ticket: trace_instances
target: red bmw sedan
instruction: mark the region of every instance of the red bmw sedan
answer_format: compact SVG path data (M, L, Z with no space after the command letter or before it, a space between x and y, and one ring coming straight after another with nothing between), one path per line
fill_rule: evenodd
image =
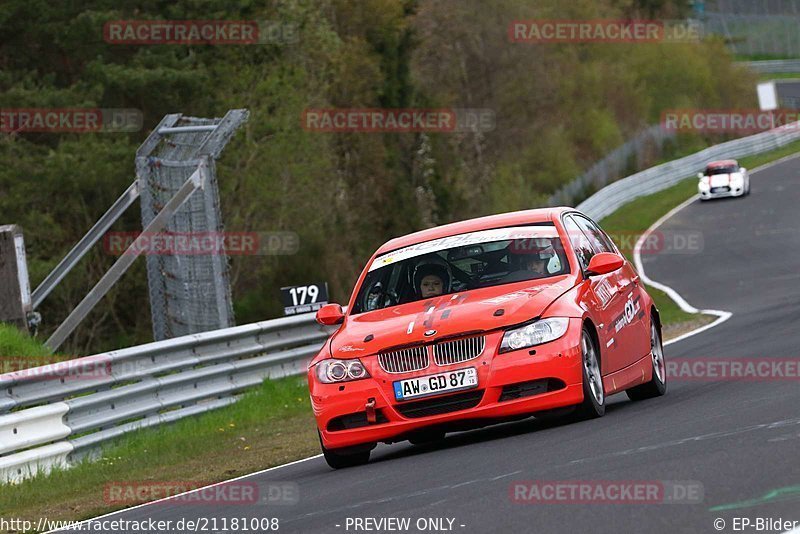
M659 396L666 392L666 371L658 311L635 271L605 232L593 221L573 208L549 208L494 215L441 226L391 240L377 250L359 277L345 312L339 304L328 304L318 311L317 320L324 325L340 325L308 367L308 383L324 456L331 467L338 468L365 463L378 442L389 443L408 440L415 444L441 439L446 433L573 407L583 417L602 417L608 396L625 391L632 401Z

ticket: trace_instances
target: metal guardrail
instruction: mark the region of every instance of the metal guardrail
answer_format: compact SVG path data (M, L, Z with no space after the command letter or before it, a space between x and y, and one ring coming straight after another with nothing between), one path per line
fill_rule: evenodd
M26 370L0 375L0 482L17 481L41 471L46 472L55 466L65 467L113 439L133 430L163 424L225 406L239 399L237 395L269 378L277 378L305 373L308 362L321 348L329 333L315 322L313 314L278 319L166 340Z
M765 132L716 145L686 157L671 161L645 170L615 182L605 187L577 206L577 208L596 220L600 220L636 198L666 189L702 170L709 161L720 159L740 158L773 150L800 139L800 122Z
M0 482L16 481L41 471L46 472L54 466L67 466L73 461L97 451L99 447L128 432L167 423L229 405L239 399L237 395L267 379L301 374L327 338L329 330L317 325L312 313L180 337L36 368L0 375ZM651 168L611 184L577 206L594 219L600 219L638 197L665 189L699 171L709 160L747 156L775 149L800 138L800 122L778 129L714 146L687 157Z
M800 73L800 59L789 59L785 60L770 60L746 62L742 63L752 70L757 72L766 74L781 73Z

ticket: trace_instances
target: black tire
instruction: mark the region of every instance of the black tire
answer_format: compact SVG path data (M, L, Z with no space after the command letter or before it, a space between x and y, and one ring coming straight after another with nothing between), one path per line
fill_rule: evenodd
M601 417L605 414L606 406L605 402L606 398L600 368L599 351L594 338L586 326L583 327L581 341L581 351L584 401L578 406L575 416L580 419L588 419Z
M329 449L324 446L320 436L320 443L324 458L329 466L334 469L339 469L358 466L368 463L372 449L375 446L372 444L352 450L348 449Z
M651 316L651 360L653 368L652 379L648 382L625 391L630 400L637 401L663 396L667 392L666 375L666 363L664 355L660 329L655 321Z

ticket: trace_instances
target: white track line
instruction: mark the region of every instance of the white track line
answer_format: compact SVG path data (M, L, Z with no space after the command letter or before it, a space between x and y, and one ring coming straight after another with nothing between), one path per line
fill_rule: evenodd
M237 477L188 491L161 499L144 503L131 507L122 509L79 522L73 525L59 529L48 531L45 534L67 530L83 530L77 525L83 525L106 518L113 515L124 513L148 506L178 498L187 495L224 484L226 484L286 467L305 462L312 459L321 458L323 454L319 454L314 456L294 461ZM85 530L92 530L88 525Z
M647 237L671 217L697 200L700 195L694 195L668 212L647 229L639 238L635 245L633 255L634 265L644 283L665 293L684 311L691 314L705 314L717 316L717 319L713 322L664 342L665 346L693 336L720 325L732 317L732 312L717 310L699 310L691 305L674 289L666 285L650 279L645 272L641 259L641 249ZM763 165L751 171L751 176L763 170L791 159L798 158L800 154L793 154Z
M713 322L664 342L665 346L695 335L714 327L726 321L732 316L731 312L716 310L699 310L691 305L676 291L672 288L649 278L644 269L641 258L641 251L643 244L649 235L674 215L698 199L700 195L694 195L668 212L647 229L636 242L633 253L634 266L639 273L643 283L660 290L667 294L683 311L692 314L703 314L714 315L719 318Z

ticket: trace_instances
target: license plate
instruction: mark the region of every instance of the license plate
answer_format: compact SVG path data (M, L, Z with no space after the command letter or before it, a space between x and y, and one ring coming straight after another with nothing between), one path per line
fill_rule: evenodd
M714 187L710 189L710 193L726 192L730 191L730 187L724 186L722 187Z
M393 382L396 400L404 400L477 387L478 383L477 370L471 367L453 371Z

